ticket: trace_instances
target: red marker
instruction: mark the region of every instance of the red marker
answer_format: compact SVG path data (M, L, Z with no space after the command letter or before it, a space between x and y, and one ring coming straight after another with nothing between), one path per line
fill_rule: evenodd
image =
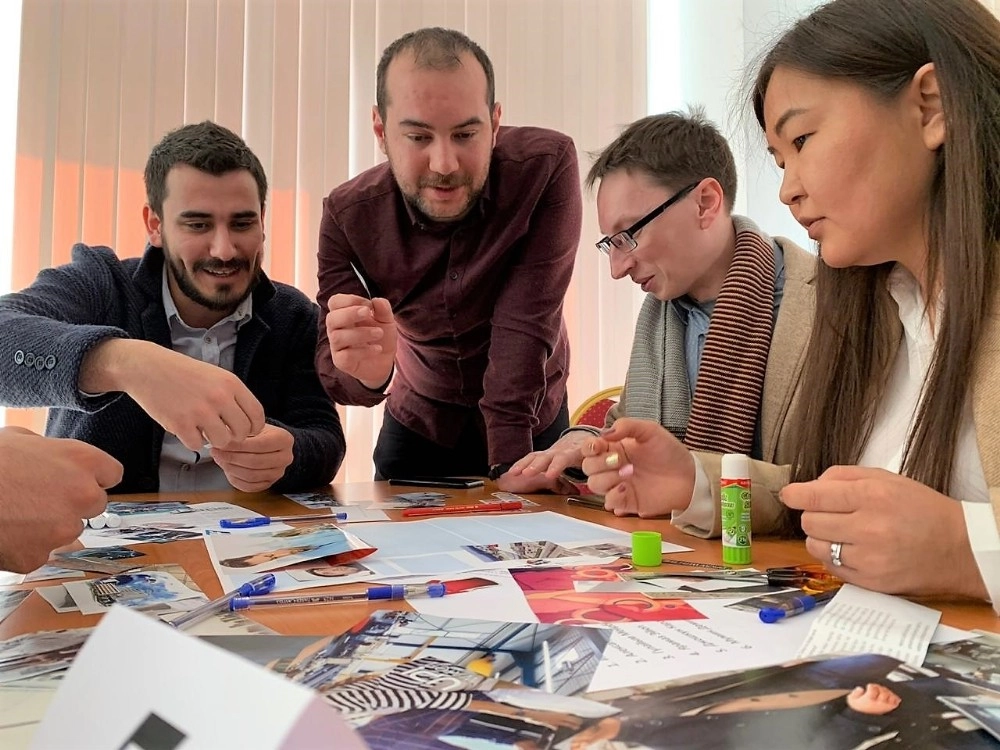
M446 506L438 507L414 508L405 510L401 513L405 517L445 515L469 513L480 513L521 510L523 506L521 501L506 501L504 502Z

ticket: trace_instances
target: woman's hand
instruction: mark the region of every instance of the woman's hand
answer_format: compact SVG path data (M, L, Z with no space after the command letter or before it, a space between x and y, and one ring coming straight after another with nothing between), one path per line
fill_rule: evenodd
M972 552L961 504L913 480L885 470L851 466L836 466L827 470L817 480L787 485L781 492L781 499L786 505L803 511L801 522L809 552L843 580L883 593L915 595L962 595L985 599L987 592ZM840 566L833 565L831 547L834 542L841 545Z
M605 495L605 507L618 515L634 514L644 517L662 516L689 507L695 483L695 468L693 459L688 449L668 431L656 422L627 418L616 420L611 429L585 443L582 448L584 459L582 467L588 478L588 485L594 492Z

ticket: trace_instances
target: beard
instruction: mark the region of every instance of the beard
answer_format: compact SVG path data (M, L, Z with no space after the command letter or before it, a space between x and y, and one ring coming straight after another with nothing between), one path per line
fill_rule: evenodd
M261 253L256 256L251 267L251 262L240 257L226 262L210 258L195 262L190 273L181 260L170 253L166 237L162 237L162 249L169 271L181 293L191 301L209 310L216 312L231 313L251 294L259 282L261 273ZM208 294L199 289L195 282L193 275L201 271L217 272L230 270L241 271L252 271L250 278L242 290L238 290L234 284L220 285L214 294Z
M401 191L404 199L422 219L428 222L437 222L441 223L458 221L466 216L482 195L484 183L477 187L473 185L471 177L463 178L445 178L421 179L416 190L408 189L400 184ZM442 215L431 203L423 198L421 191L425 188L459 188L465 186L468 190L468 197L457 212Z
M388 165L405 201L423 221L431 223L448 223L462 220L479 201L484 189L488 176L489 162L481 175L462 174L440 175L419 178L416 185L402 181L395 167L393 159L387 148ZM468 189L468 198L457 210L444 214L431 202L424 199L422 191L427 188L463 188Z

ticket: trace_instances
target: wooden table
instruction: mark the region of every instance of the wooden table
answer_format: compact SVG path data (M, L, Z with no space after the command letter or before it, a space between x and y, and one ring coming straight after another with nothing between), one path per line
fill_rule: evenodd
M385 603L356 603L248 610L248 616L280 633L292 635L316 635L339 634ZM612 514L569 504L564 497L538 495L531 497L540 504L537 510L551 510L625 531L654 530L662 533L664 540L694 548L693 552L672 555L695 563L721 563L720 540L702 540L681 533L666 521L616 517ZM161 543L136 545L146 556L142 561L150 563L180 563L210 598L223 593L201 540ZM71 613L57 614L40 596L30 596L0 626L0 641L30 631L96 626L100 616ZM209 492L177 495L166 494L115 496L115 500L183 500L193 502L228 501L271 516L311 512L283 497L263 494L250 495L234 492ZM956 600L921 600L925 604L941 610L943 624L967 629L976 628L1000 633L1000 621L989 604ZM801 541L756 538L753 543L753 565L759 569L812 561ZM409 490L381 483L352 483L332 486L332 492L343 504L356 504ZM442 490L450 495L449 504L475 503L495 489L488 482L485 488L469 490ZM22 587L51 586L60 581L43 581ZM388 511L390 517L399 518L400 511ZM678 566L663 566L663 570L678 571ZM339 590L362 588L357 585ZM309 589L311 593L328 589Z

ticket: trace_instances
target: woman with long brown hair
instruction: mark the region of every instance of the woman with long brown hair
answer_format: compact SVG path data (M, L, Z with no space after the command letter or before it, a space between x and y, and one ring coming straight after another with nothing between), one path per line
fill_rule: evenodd
M956 594L991 599L1000 607L1000 290L996 286L1000 232L1000 21L975 0L834 0L798 22L765 55L752 92L753 109L776 163L784 171L780 197L819 246L822 259L816 281L817 308L798 401L798 439L784 460L792 483L782 487L786 474L774 466L755 466L755 477L800 515L808 550L848 581L889 593ZM677 477L693 474L684 461L665 460L676 448L651 425L623 423L587 448L591 488L605 491L609 508L645 514L665 492L686 490Z

